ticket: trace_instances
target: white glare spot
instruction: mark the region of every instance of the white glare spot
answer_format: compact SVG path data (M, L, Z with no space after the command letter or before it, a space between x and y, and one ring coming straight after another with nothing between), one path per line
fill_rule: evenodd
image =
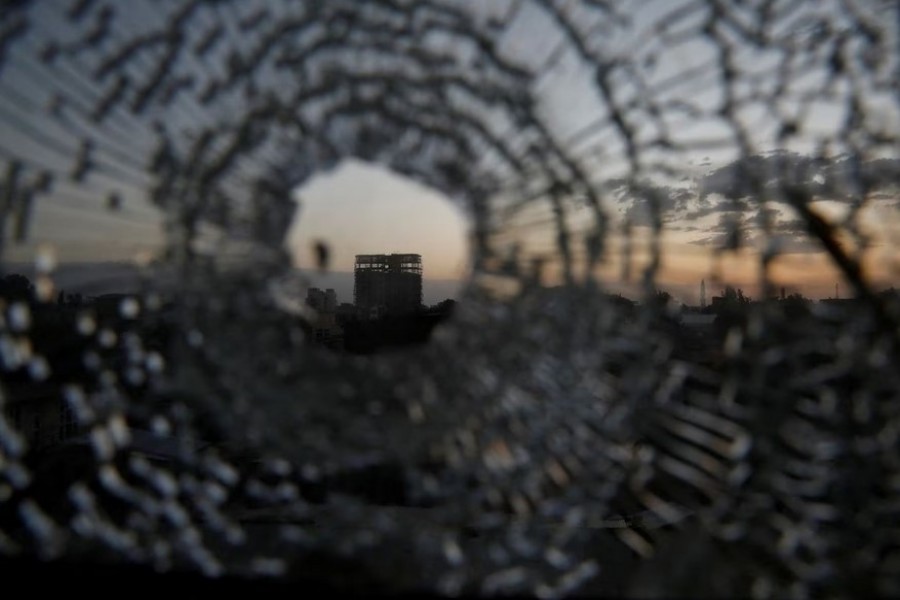
M0 357L6 369L11 370L16 370L21 366L23 359L18 343L10 336L5 335L0 338Z
M122 300L119 306L119 311L122 317L128 319L133 319L137 317L140 311L140 306L136 299L132 297L129 297Z
M151 422L151 429L155 434L163 436L171 434L171 426L168 421L168 420L163 417L159 416L155 416Z
M79 315L77 322L77 329L80 334L86 336L92 335L96 330L97 324L93 316L87 313L83 313Z
M49 277L42 275L38 277L35 286L35 292L38 299L42 302L49 302L52 300L55 289L53 281Z
M19 505L19 513L23 521L30 531L39 541L39 546L42 553L49 554L54 554L60 550L59 545L61 535L56 524L34 501L29 499Z
M449 537L444 539L443 548L444 555L448 562L453 566L458 566L463 563L464 558L463 553L457 541Z
M6 469L5 476L14 489L20 490L26 487L31 481L31 476L27 470L19 463L13 463Z
M115 332L109 329L105 329L100 332L98 340L101 346L106 348L110 348L114 346L117 340Z
M189 345L196 348L203 344L203 334L197 330L193 330L188 334L188 338L187 340Z
M120 447L126 446L130 441L131 437L129 428L124 418L121 414L116 414L110 418L108 425L109 432L114 443Z
M25 331L30 327L31 321L31 315L29 307L25 303L17 302L10 306L8 317L10 329L17 332Z
M35 269L40 274L49 274L57 267L57 260L55 247L49 244L41 244L37 249L35 259Z
M113 440L104 427L96 426L91 430L90 437L91 445L98 460L103 461L107 461L111 460L115 452Z
M165 366L165 362L162 356L156 352L151 352L146 355L145 364L147 370L153 373L161 373Z
M84 425L94 422L95 417L94 411L88 403L87 399L82 389L75 385L68 385L63 390L63 396L66 401L73 412L79 424Z
M45 358L41 356L35 356L29 363L28 368L30 377L36 381L44 381L50 376L50 368Z

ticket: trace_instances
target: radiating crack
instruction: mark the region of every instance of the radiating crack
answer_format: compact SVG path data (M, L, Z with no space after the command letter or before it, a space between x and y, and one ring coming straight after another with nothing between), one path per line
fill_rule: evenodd
M395 0L307 2L30 0L0 7L0 251L5 260L31 242L36 249L34 282L5 277L0 308L0 553L134 562L165 570L186 566L204 573L376 581L387 590L555 596L583 594L810 596L898 594L898 345L900 310L875 274L871 248L895 248L897 236L871 241L861 222L874 204L895 228L898 179L898 10L893 2L666 2ZM291 191L348 157L375 163L442 191L472 217L474 273L453 322L415 353L357 357L320 352L304 341L303 316L283 310L267 290L293 269L282 244L296 209ZM703 231L691 244L712 247L713 272L723 259L752 248L762 291L774 296L778 259L794 251L821 252L859 298L853 311L789 309L775 302L746 307L734 294L701 361L689 331L655 293L671 256L667 235ZM157 261L141 256L134 295L104 307L57 295L53 249L80 231L41 230L40 218L67 210L91 215L94 244L117 236L107 218L125 228L160 214L164 251ZM28 402L53 405L66 451L38 445L38 427L24 418ZM643 300L635 307L615 294L611 270L624 273ZM822 201L841 206L841 218L820 210Z

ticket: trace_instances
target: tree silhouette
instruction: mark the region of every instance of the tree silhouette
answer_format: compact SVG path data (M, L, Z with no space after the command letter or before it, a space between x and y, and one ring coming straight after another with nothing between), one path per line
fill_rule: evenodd
M10 301L22 301L31 302L35 297L35 288L29 279L23 275L19 274L11 274L0 279L0 297Z
M664 290L656 290L650 300L650 304L656 308L661 309L665 309L673 299L671 294Z
M743 328L746 324L746 317L750 303L750 299L743 293L742 289L730 286L726 286L722 296L718 298L714 298L713 307L713 311L717 316L715 322L715 326L720 335L724 335L734 327L739 327Z
M811 301L799 293L792 293L780 301L781 307L785 314L790 318L796 318L808 315Z
M726 286L723 295L725 306L730 308L737 307L743 307L749 305L750 301L749 297L745 296L742 289L730 286Z

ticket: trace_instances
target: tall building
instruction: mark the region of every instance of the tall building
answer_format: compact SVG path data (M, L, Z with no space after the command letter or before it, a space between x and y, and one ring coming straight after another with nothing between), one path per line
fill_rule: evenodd
M325 306L325 294L320 288L309 288L307 292L306 304L315 310L323 313Z
M420 254L380 254L376 255L357 255L355 260L354 281L354 301L358 310L367 317L377 317L383 315L398 315L416 312L422 304L422 259Z
M331 314L337 313L336 312L338 304L335 289L329 288L325 290L324 303L325 312Z

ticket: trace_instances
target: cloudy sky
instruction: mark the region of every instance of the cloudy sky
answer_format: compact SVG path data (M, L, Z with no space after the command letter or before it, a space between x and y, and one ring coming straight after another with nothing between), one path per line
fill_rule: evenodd
M850 10L841 2L804 2L766 22L767 43L754 43L755 9L734 8L729 14L712 15L709 2L635 1L599 17L585 4L570 2L556 16L539 3L498 1L488 4L462 0L447 5L466 8L490 32L492 19L507 23L493 42L499 54L537 73L527 93L550 135L585 169L611 219L606 262L596 270L612 287L634 294L649 256L652 216L648 199L655 198L662 210L664 254L658 281L686 302L696 302L701 278L713 293L726 282L756 290L760 252L775 243L782 254L771 267L776 283L813 297L831 296L840 277L818 246L805 236L799 218L779 195L777 165L812 193L815 209L837 224L863 196L867 200L855 219L870 241L861 259L870 280L880 287L899 283L896 138L900 133L900 117L890 74L896 72L897 27L898 20L877 18L891 6L876 2ZM150 3L135 2L132 11L107 18L99 8L76 18L50 3L36 3L28 14L34 28L13 46L0 77L0 152L8 178L12 158L25 162L19 186L34 186L40 170L58 173L51 190L19 213L28 215L28 238L5 249L4 260L31 261L38 246L52 243L61 262L144 260L162 251L171 217L188 208L175 200L177 188L150 202L157 181L145 171L157 148L156 130L177 131L189 149L208 127L226 127L245 107L256 86L281 86L270 65L256 70L253 85L217 98L216 77L234 71L233 56L251 54L254 27L273 27L296 8L246 3L225 26L225 41L201 57L199 49L221 15L203 14L188 29L194 53L171 69L167 90L177 100L179 89L216 99L215 110L195 98L142 111L140 79L170 72L153 68L166 54L152 49L116 70L128 40L147 39L166 24ZM471 221L464 200L442 198L436 191L358 160L301 166L303 185L288 195L301 206L294 221L284 223L284 242L298 267L312 266L311 243L320 239L331 247L333 270L350 271L355 253L416 252L423 254L426 278L449 280L467 277ZM501 224L496 248L502 252L519 243L534 256L557 251L550 202L531 202ZM291 160L271 144L231 169L222 193L238 195L230 186L251 179L275 160L281 168ZM597 87L598 65L582 53L607 57L612 92L631 137L616 134L616 118ZM437 41L442 53L475 74L484 69L472 44ZM575 209L569 213L576 259L587 216ZM350 63L329 57L328 68L361 69L376 57L353 55ZM588 43L578 48L561 24L577 27ZM749 164L766 197L745 188ZM508 123L488 113L482 122L499 130ZM707 35L704 24L714 17L724 26ZM771 219L771 236L761 234L760 218ZM640 165L629 162L628 142L634 143ZM495 158L487 154L472 165L473 173ZM737 239L742 243L735 252L716 252ZM111 21L120 26L104 40L101 34ZM861 156L861 167L850 169L849 155ZM722 71L723 47L728 49L729 71ZM559 281L559 271L547 271L547 284ZM309 106L309 119L321 113L321 107ZM846 235L842 242L852 251L855 241ZM850 188L867 181L864 194ZM469 106L448 96L447 105ZM64 59L45 61L55 51Z

